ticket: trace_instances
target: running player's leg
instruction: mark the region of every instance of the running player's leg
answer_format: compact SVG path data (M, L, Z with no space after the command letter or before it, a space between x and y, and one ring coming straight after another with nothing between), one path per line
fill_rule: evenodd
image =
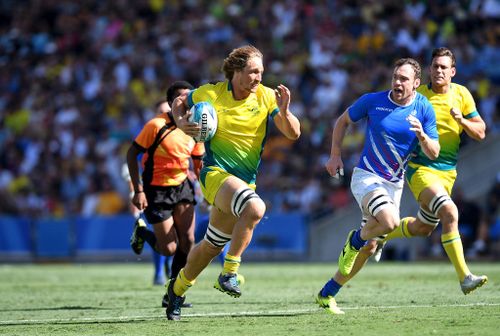
M154 247L155 251L165 256L170 256L174 254L177 248L177 237L175 229L173 223L173 218L171 215L169 218L160 222L153 224L154 234L156 238L156 243Z
M396 184L390 183L375 175L359 169L355 169L351 181L351 190L362 212L363 218L363 223L361 228L350 232L343 249L339 257L339 270L342 275L347 276L351 271L359 251L366 243L369 240L390 232L398 226L399 222L399 204L402 192L402 182Z
M362 235L363 239L380 239L388 234L397 230L400 224L400 214L399 210L403 187L402 183L395 185L384 181L383 188L377 188L363 198L363 210L371 215L371 219L369 216L367 223L362 228L363 230Z
M214 204L210 214L210 220L205 238L190 253L185 267L179 274L178 279L183 279L174 285L174 290L177 295L182 295L192 284L196 278L214 257L218 255L229 241L233 240L225 260L222 275L232 274L229 280L237 277L241 255L252 237L253 229L263 216L265 209L264 203L247 184L237 178L226 173L223 179L218 177L225 174L212 170L205 181L207 187L212 181L208 181L209 175L215 180L219 179L222 183L212 200ZM239 296L236 279L233 286L235 292L230 295ZM204 193L210 193L209 189L202 185L202 191L205 187ZM211 201L208 196L207 200Z
M176 282L174 288L177 295L183 295L194 283L199 274L209 265L213 258L220 254L226 244L230 242L232 228L236 222L237 218L229 216L214 206L210 212L210 220L205 237L189 253L185 267L180 271ZM216 226L211 223L218 223Z
M332 278L326 283L317 295L316 302L330 314L345 314L337 305L335 298L343 286L359 272L364 266L369 258L374 252L376 248L376 242L372 239L365 246L361 248L350 273L344 276L338 269L333 278Z
M226 227L232 227L236 219L221 215L221 212L215 206L210 209L210 219L205 236L199 243L195 245L188 254L185 266L181 269L176 278L172 277L168 285L166 296L168 299L166 314L168 319L180 319L181 309L185 299L185 294L195 283L198 276L222 250L227 243L231 240L230 230L226 229L226 232L220 230L211 225L212 220L218 220L219 225Z
M361 229L360 235L363 240L367 240L374 239L380 236L386 235L396 229L399 225L399 212L394 205L392 201L378 211L375 216L370 216L366 224ZM389 196L387 196L387 200L390 200Z
M458 226L458 210L450 196L456 176L456 171L439 171L428 167L422 166L412 167L410 166L408 170L408 184L412 192L420 205L416 218L404 218L399 229L388 235L387 240L399 237L428 236L432 233L440 222L442 223L442 233L441 240L444 248L450 260L455 268L461 283L470 272L465 262L462 244L459 233Z
M439 223L439 218L431 212L426 203L419 201L424 190L431 188L440 187L443 183L440 176L431 169L423 166L413 167L410 165L407 171L407 183L415 198L420 204L420 209L415 217L405 217L400 220L400 225L393 231L388 234L384 240L384 242L397 238L410 238L414 236L429 236ZM449 178L451 183L450 188L450 192L454 180L451 174Z
M195 204L196 204L194 187L190 180L186 179L183 183L176 187L175 192L171 198L174 203L172 216L173 216L175 230L177 235L177 241L178 245L172 262L171 278L175 278L186 263L188 253L194 245L195 239Z
M377 189L363 197L363 208L370 214L367 220L363 220L361 228L350 235L351 239L349 242L351 246L355 248L356 240L353 236L358 233L361 238L362 233L367 239L366 244L360 247L359 251L355 257L349 272L342 268L342 263L339 258L339 269L336 273L333 278L329 280L318 294L316 300L318 304L331 314L343 314L343 311L338 308L335 299L335 297L342 287L346 283L356 275L364 266L369 257L373 255L377 248L377 242L376 238L387 233L391 230L398 226L399 218L399 203L401 195L401 190L390 190L387 194ZM391 196L387 196L390 192ZM346 248L344 245L344 252ZM345 252L343 254L345 259Z
M174 226L177 234L178 242L178 246L173 258L171 272L171 277L176 278L180 270L185 266L188 254L194 245L195 237L194 233L195 229L195 208L194 204L182 202L177 204L174 208L173 216L174 220Z
M442 187L435 187L424 190L421 194L421 202L427 205L434 217L438 217L442 225L441 243L449 259L452 263L459 279L461 288L464 294L468 294L488 281L486 275L478 276L473 275L470 271L465 260L462 241L460 235L458 227L458 209L456 205L449 196L446 190Z
M228 251L225 255L223 269L215 284L216 288L232 296L237 297L241 295L238 279L238 272L241 261L241 257L251 240L253 235L253 231L264 215L265 211L265 205L261 198L257 195L253 189L239 179L234 177L229 177L222 187L215 200L215 204L225 213L231 212L233 218L237 218L232 230L231 243Z
M149 230L146 225L137 230L137 235L149 244L153 250L165 256L173 255L177 247L176 240L176 234L173 225L172 211L173 207L168 204L166 197L171 191L171 189L154 189L145 191L148 202L148 206L144 211L144 216L148 222L153 226L153 231Z
M367 217L366 224L361 228L355 231L351 231L345 244L341 254L339 257L339 272L345 276L349 275L354 267L358 252L365 246L368 241L371 241L392 231L399 223L399 210L394 206L394 202L390 201L390 197L380 197L380 190L377 190L366 196L366 202L369 202L374 199L383 199L384 204L379 207L375 213L373 213ZM372 255L375 251L374 249L371 253Z
M194 232L195 226L195 211L193 203L188 203L183 201L176 204L173 213L174 225L177 236L177 248L173 257L171 272L171 278L176 279L180 271L186 264L188 254L193 247L195 238ZM162 299L162 307L168 307L168 291ZM192 303L185 302L184 298L181 307L192 307Z
M455 180L455 172L436 172L429 169L420 167L408 182L414 195L418 196L420 207L416 218L408 217L401 220L400 228L389 234L387 240L403 237L424 236L430 236L440 222L442 223L442 230L441 241L448 257L454 266L461 285L462 291L467 294L487 282L487 276L476 276L471 273L465 261L462 243L459 232L458 225L458 210L455 204L449 196Z

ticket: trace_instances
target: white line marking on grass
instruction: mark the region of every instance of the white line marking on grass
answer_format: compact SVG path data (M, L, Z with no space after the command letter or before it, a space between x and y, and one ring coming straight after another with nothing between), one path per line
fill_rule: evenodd
M118 316L96 317L82 317L55 319L57 318L46 319L5 320L0 320L0 325L13 325L36 324L67 324L111 322L122 322L138 320L146 320L165 319L164 315L133 315L129 316ZM231 317L258 316L297 315L313 313L321 311L320 307L312 309L271 310L267 311L252 311L209 313L202 313L184 314L181 316L187 318L192 317ZM431 305L410 305L388 306L368 306L340 307L344 310L387 309L416 308L414 309L428 308L451 307L470 307L493 306L500 306L500 303L472 303L468 304Z

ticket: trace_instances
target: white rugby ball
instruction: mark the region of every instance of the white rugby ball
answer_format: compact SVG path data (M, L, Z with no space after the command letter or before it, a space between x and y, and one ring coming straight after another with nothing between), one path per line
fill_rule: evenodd
M188 121L197 123L201 129L199 135L194 137L195 141L200 142L205 142L211 140L215 134L217 129L217 114L215 109L210 103L206 102L200 102L192 106L191 110L191 115Z

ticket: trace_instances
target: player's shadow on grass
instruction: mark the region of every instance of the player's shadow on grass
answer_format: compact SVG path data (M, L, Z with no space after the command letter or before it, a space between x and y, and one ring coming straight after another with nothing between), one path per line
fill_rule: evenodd
M215 305L225 304L236 305L247 305L251 306L253 305L257 306L276 305L276 301L254 301L250 302L239 299L238 301L236 300L230 301L229 299L227 302L207 300L198 301L190 300L188 301L194 305L209 305L213 307ZM314 302L314 297L309 300L287 300L286 302L282 302L279 304L294 305L306 305Z
M49 307L31 308L27 308L5 309L0 309L0 312L6 312L25 311L40 311L61 310L112 310L117 308L98 307L90 306L62 306L60 307Z
M115 324L119 323L122 324L129 323L133 323L150 321L152 319L133 319L131 320L124 320L104 321L100 320L80 321L52 321L48 322L44 321L34 321L32 322L28 321L24 321L8 323L4 323L0 324L0 326L9 326L24 325L22 326L31 325L78 325L101 324Z

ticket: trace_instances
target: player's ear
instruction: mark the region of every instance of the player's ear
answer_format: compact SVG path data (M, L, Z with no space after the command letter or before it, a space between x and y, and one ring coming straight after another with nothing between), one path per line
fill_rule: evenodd
M456 67L452 67L451 70L451 77L454 77L456 73Z
M421 82L420 78L416 78L414 82L414 88L415 90L419 87Z

